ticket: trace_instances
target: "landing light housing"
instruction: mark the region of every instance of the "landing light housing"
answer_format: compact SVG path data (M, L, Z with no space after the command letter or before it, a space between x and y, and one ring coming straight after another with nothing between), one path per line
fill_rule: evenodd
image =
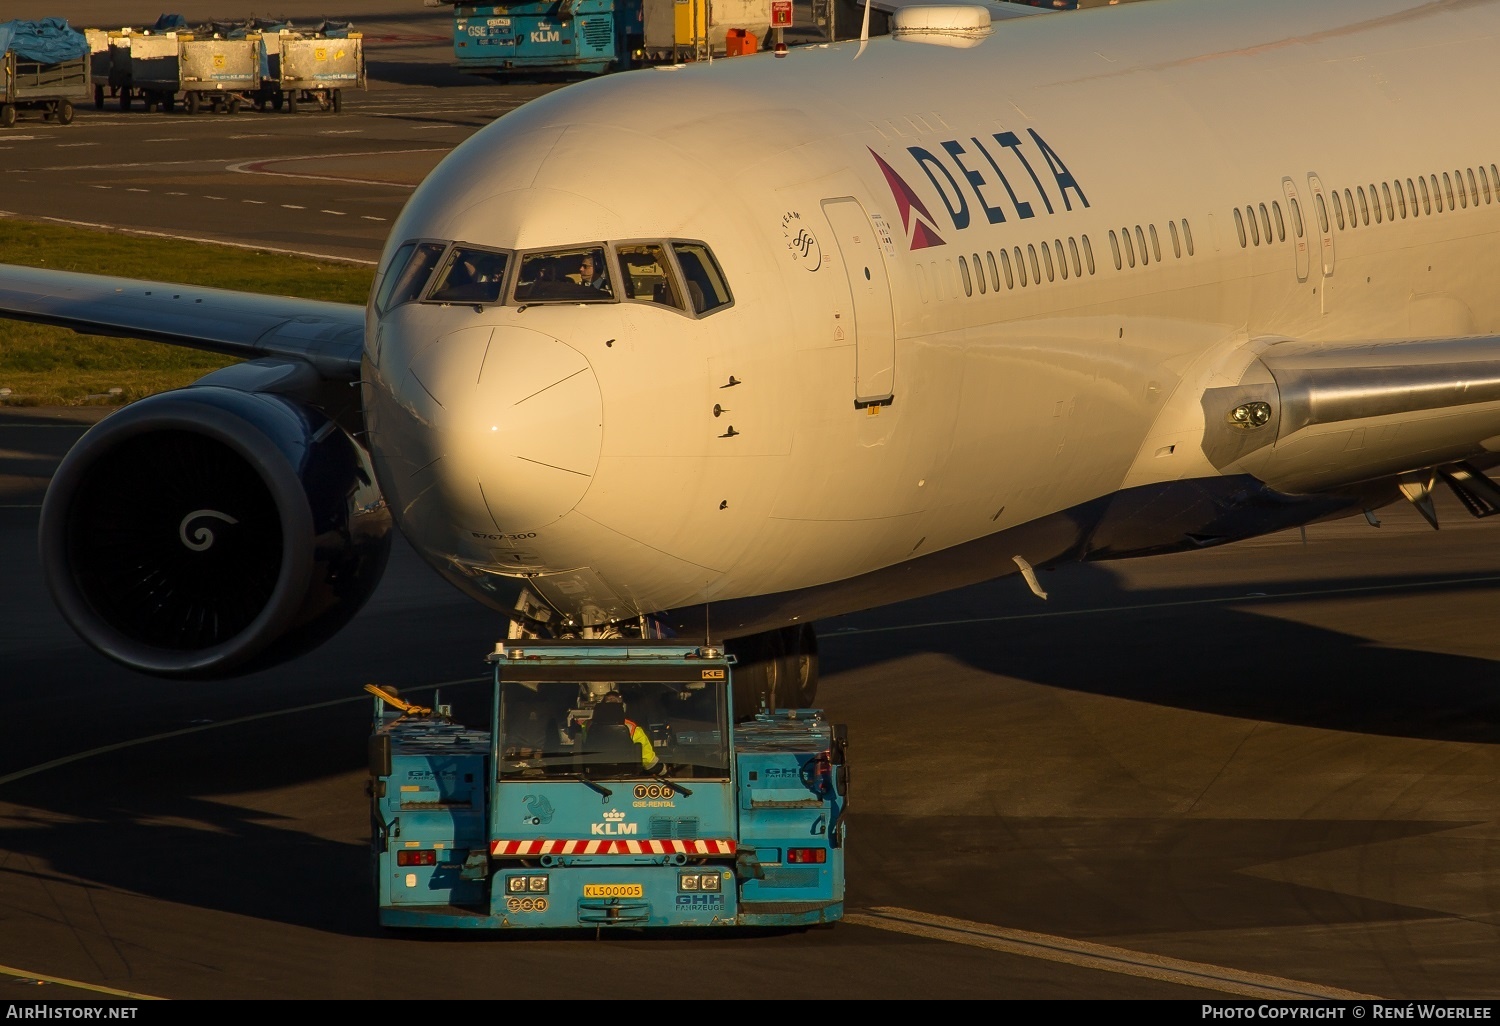
M1269 403L1262 401L1253 401L1239 404L1228 412L1226 419L1230 425L1246 430L1250 430L1262 427L1268 424L1271 418L1272 410Z

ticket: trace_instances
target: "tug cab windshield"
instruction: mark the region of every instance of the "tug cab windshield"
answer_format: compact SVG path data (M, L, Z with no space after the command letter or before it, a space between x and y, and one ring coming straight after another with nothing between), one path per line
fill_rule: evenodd
M697 681L503 681L499 690L499 777L507 778L580 779L644 779L662 774L677 779L725 778L728 774L730 741L725 684Z

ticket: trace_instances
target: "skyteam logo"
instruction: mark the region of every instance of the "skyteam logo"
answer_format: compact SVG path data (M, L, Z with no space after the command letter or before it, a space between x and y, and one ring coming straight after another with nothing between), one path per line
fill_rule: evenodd
M1083 209L1089 206L1086 196L1058 153L1034 130L1028 128L1025 140L1012 131L939 142L930 149L911 145L905 150L931 184L954 231L966 230L979 214L990 225L1006 222L1011 217L1021 220L1073 210L1075 198ZM919 195L886 160L870 149L895 199L910 251L945 245L946 226L940 235L935 217Z
M890 165L871 149L871 154L881 169L896 201L903 229L911 251L945 244L942 238L937 235L931 213L910 187ZM913 220L913 211L921 215L921 219Z

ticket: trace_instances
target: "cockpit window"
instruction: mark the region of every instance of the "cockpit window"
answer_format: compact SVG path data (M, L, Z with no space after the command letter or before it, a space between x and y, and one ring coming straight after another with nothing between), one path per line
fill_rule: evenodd
M617 244L616 249L621 274L624 298L644 302L653 302L684 311L683 293L674 273L664 245L657 243Z
M446 247L445 243L404 243L394 255L387 269L376 306L379 313L383 314L396 307L415 300L421 296L432 270Z
M528 253L522 256L514 294L518 303L562 302L572 303L607 301L614 299L614 287L607 267L603 247L594 246Z
M472 304L491 304L499 302L507 263L506 253L455 244L427 300L433 302Z
M672 246L685 279L688 294L696 313L703 314L729 304L731 298L721 272L705 244L692 242L673 242Z

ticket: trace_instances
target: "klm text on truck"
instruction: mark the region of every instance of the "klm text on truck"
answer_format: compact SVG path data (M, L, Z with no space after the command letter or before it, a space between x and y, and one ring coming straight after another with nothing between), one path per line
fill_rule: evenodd
M372 837L380 924L392 927L497 928L804 927L834 922L843 916L845 813L848 787L845 731L814 709L763 709L747 722L732 722L733 659L718 646L656 641L566 642L529 640L502 643L486 658L495 668L489 730L471 729L374 686L377 718L371 739Z
M454 4L453 38L456 67L461 71L502 80L537 73L601 74L630 67L632 51L642 40L642 0L516 0L510 3Z

